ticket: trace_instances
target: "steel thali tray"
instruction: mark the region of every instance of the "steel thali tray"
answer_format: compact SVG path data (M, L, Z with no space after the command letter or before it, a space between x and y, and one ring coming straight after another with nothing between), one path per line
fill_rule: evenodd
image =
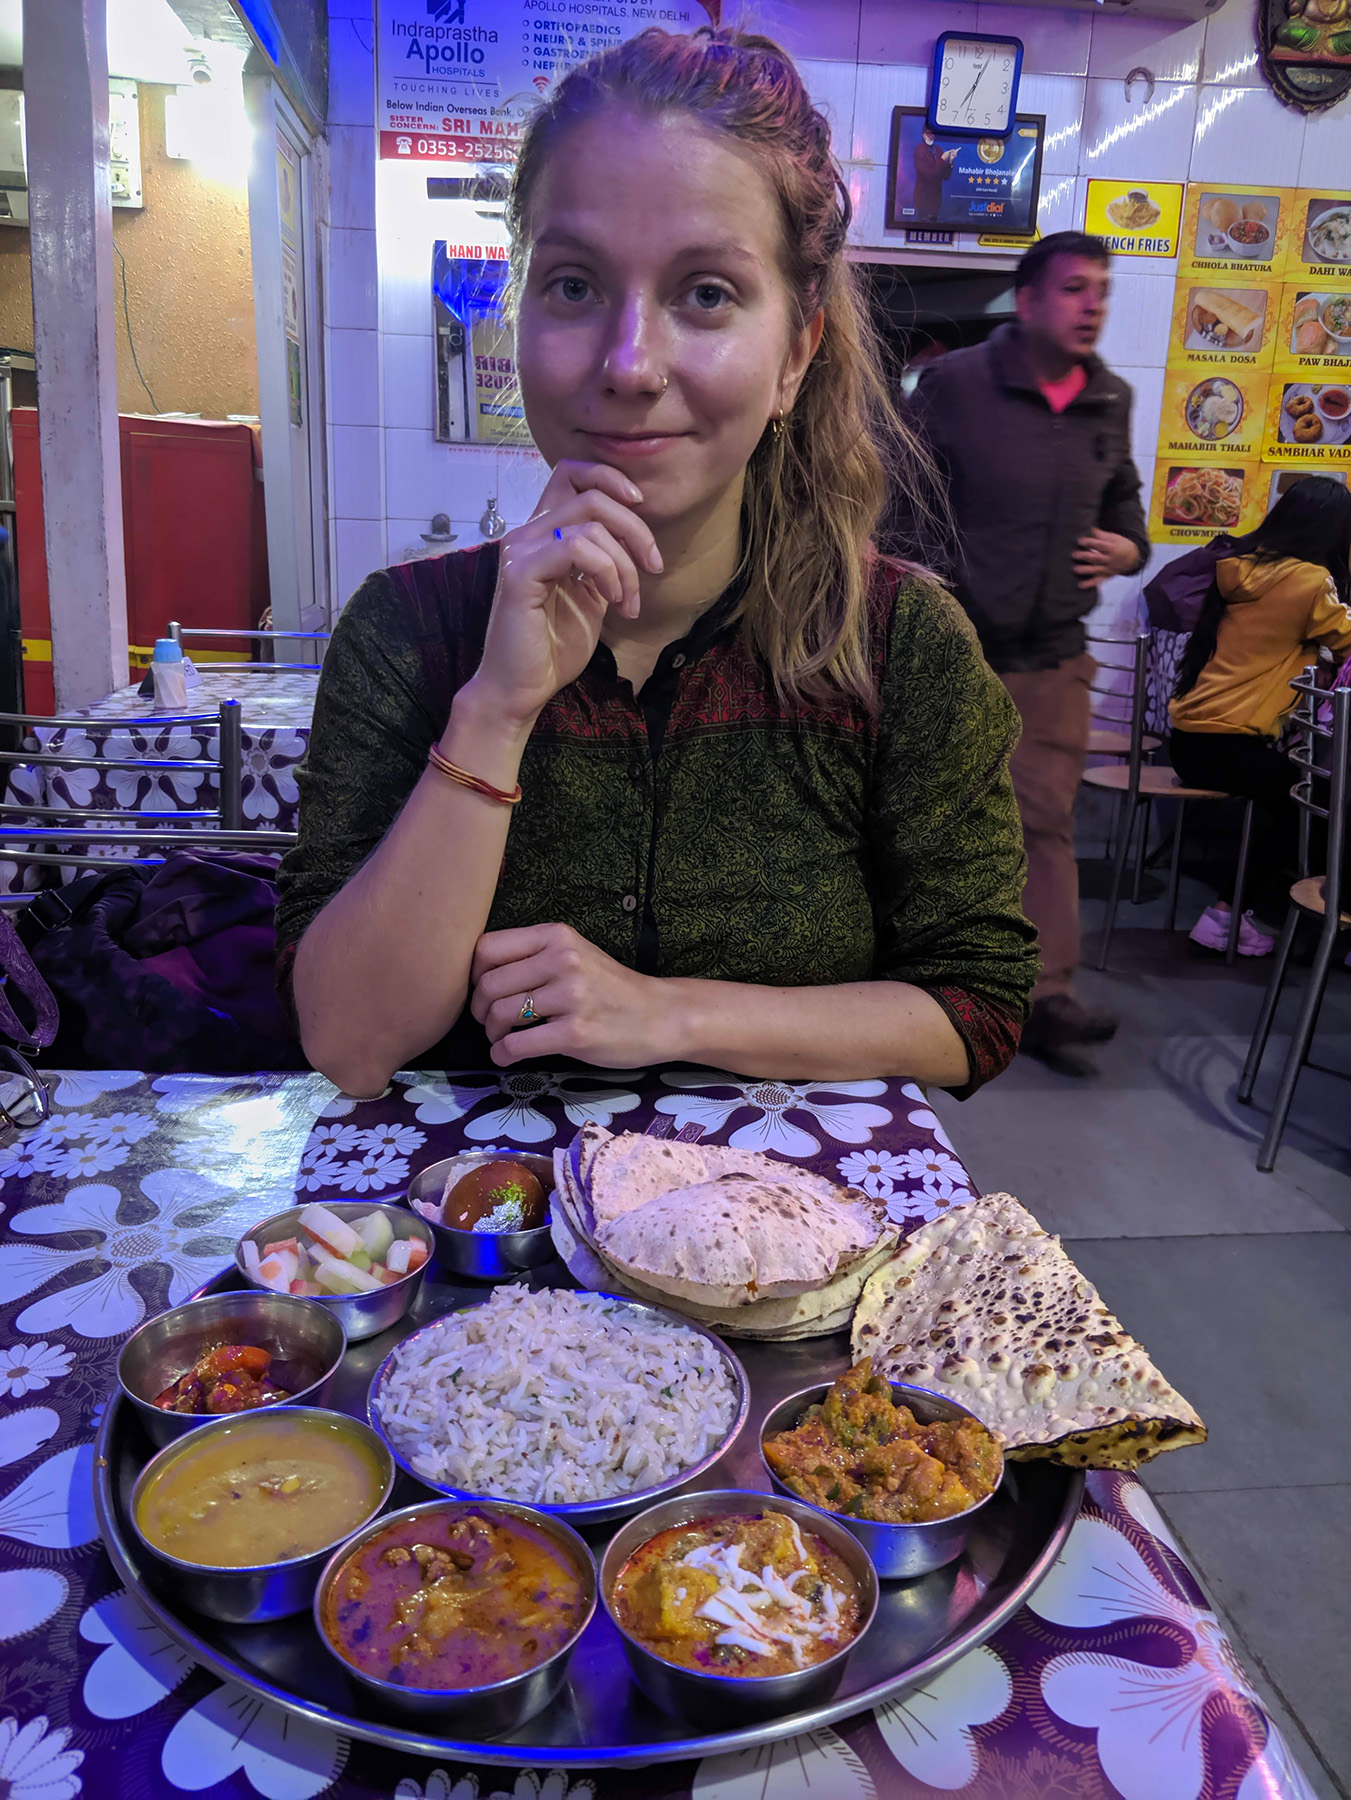
M159 1586L127 1520L131 1487L154 1450L134 1411L114 1392L95 1444L95 1504L105 1547L121 1578L169 1636L209 1670L304 1718L406 1753L510 1766L586 1767L636 1765L722 1754L785 1738L854 1715L926 1681L998 1630L1051 1568L1079 1511L1084 1474L1042 1461L1008 1465L1004 1487L985 1509L962 1559L917 1581L884 1583L877 1620L848 1663L841 1687L829 1702L736 1729L709 1732L658 1711L633 1683L618 1634L600 1607L571 1659L567 1683L553 1704L513 1735L488 1741L439 1736L434 1721L384 1714L318 1643L309 1611L269 1625L233 1627L193 1614L179 1596ZM751 1398L748 1422L729 1452L691 1485L691 1490L733 1487L768 1492L758 1450L759 1424L773 1404L798 1389L834 1378L850 1364L848 1336L841 1334L779 1345L729 1339L748 1376ZM400 1338L437 1316L487 1297L487 1284L446 1280L434 1262L414 1308L385 1334L351 1345L330 1392L329 1406L364 1419L370 1379ZM391 1509L429 1497L432 1492L404 1473L391 1496ZM530 1287L574 1285L557 1262L530 1272ZM598 1559L615 1526L603 1525L583 1532ZM224 1292L243 1285L232 1267L201 1291Z

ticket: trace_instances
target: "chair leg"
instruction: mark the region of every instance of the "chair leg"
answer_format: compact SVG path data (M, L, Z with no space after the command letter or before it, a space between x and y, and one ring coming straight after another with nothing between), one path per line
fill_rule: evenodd
M1166 931L1171 932L1175 929L1179 894L1181 853L1185 827L1186 800L1178 800L1168 880L1167 910L1165 924Z
M1145 799L1143 803L1143 822L1137 841L1136 860L1131 904L1139 906L1142 902L1143 880L1147 852L1152 820L1152 801Z
M1336 944L1337 931L1325 928L1319 942L1287 1055L1271 1116L1258 1154L1257 1167L1262 1173L1272 1170L1298 1079L1312 1039Z
M1300 915L1299 909L1291 902L1276 949L1273 969L1263 998L1236 1094L1238 1102L1250 1104L1274 1018L1278 1008Z
M1226 955L1226 963L1232 966L1236 960L1243 913L1243 904L1253 824L1254 802L1248 799L1245 806L1234 891L1230 913L1230 922Z
M1138 804L1133 813L1124 813L1119 826L1111 887L1096 968L1105 969L1125 872L1133 829L1139 812Z

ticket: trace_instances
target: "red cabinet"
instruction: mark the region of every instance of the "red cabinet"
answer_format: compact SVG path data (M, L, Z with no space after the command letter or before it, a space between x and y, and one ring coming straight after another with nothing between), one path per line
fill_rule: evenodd
M183 624L247 628L257 624L268 601L266 542L260 455L256 430L245 424L122 415L119 421L129 636L133 670L148 661L154 642L172 618ZM16 549L24 650L26 709L35 713L54 710L50 626L36 410L18 407L12 413L16 496Z

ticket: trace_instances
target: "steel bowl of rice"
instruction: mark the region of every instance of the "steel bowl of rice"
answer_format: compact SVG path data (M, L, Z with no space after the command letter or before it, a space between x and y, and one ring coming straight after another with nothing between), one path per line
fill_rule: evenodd
M368 1395L368 1418L402 1468L430 1490L452 1496L518 1501L560 1517L580 1528L626 1517L694 1482L729 1451L748 1417L749 1386L740 1362L712 1332L661 1308L603 1293L502 1286L483 1301L439 1318L403 1339L376 1370Z

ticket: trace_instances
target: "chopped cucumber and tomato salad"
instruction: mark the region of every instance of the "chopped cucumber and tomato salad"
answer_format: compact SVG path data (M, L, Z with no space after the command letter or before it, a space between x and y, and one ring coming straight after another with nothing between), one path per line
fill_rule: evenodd
M304 1296L347 1296L374 1292L417 1271L429 1257L427 1246L418 1238L397 1238L388 1212L379 1208L353 1221L344 1221L323 1204L313 1203L300 1211L298 1236L275 1240L261 1247L248 1235L241 1240L241 1256L250 1279L275 1292Z

